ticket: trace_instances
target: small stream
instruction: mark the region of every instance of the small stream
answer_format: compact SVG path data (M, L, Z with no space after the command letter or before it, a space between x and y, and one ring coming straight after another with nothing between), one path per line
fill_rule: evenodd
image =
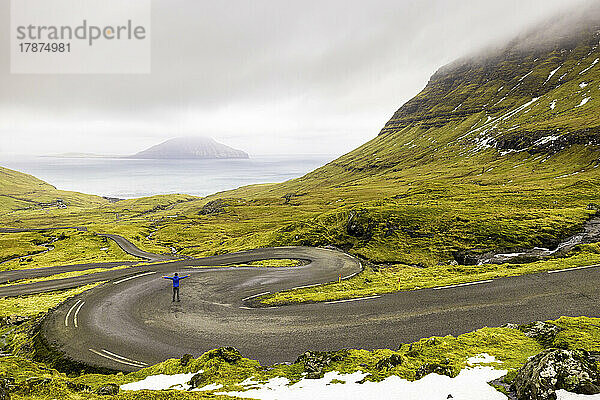
M461 256L463 264L472 265L514 263L525 263L532 262L553 257L560 257L565 255L577 245L598 242L600 241L600 217L594 217L586 222L581 232L571 236L560 242L556 248L552 249L538 247L506 253L489 252L481 254L477 254L469 252Z

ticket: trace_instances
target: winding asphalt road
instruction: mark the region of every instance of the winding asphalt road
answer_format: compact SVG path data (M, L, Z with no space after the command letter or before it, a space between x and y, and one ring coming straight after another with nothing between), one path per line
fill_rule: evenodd
M429 336L457 335L486 326L499 326L509 322L517 323L556 318L562 315L600 316L598 296L600 266L528 275L433 289L427 289L332 302L264 308L254 307L253 302L258 295L336 280L339 274L348 277L362 270L357 259L336 250L302 247L281 247L260 249L200 259L173 261L106 271L75 278L1 287L0 296L9 296L77 286L94 281L109 281L67 301L46 317L41 330L52 346L70 358L93 366L130 371L187 353L197 356L206 351L221 346L235 346L246 356L267 364L290 361L306 350L333 350L343 348L395 348L401 343ZM306 265L287 268L212 267L269 258L291 258L309 261ZM182 282L181 303L172 303L170 282L160 277L175 272L191 276ZM10 272L24 277L39 270ZM67 267L44 268L48 275Z

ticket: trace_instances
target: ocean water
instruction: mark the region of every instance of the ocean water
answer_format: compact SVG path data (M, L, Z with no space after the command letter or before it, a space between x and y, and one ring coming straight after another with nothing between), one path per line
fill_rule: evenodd
M281 182L301 176L333 160L337 156L317 155L294 155L292 156L259 156L248 159L232 160L149 160L106 158L77 158L25 157L0 159L0 165L5 167L36 176L62 190L70 190L97 195L121 198L131 198L163 194L171 194L178 193L202 196L251 184Z

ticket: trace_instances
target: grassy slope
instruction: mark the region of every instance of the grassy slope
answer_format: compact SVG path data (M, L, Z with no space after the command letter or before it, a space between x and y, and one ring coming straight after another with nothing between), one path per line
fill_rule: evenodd
M317 245L334 244L372 260L430 266L451 261L456 251L467 249L512 249L555 245L559 240L577 231L594 212L586 206L600 200L598 160L600 99L600 63L589 69L600 55L594 34L582 33L575 44L563 51L564 42L547 48L515 55L510 48L495 58L479 62L472 61L443 69L434 76L424 91L400 109L377 137L356 150L301 178L277 185L251 186L175 206L181 217L161 226L155 240L191 247L183 252L203 255L266 245L295 244ZM203 216L197 213L206 200L231 199L225 213ZM347 230L350 221L362 229L362 233ZM288 203L283 198L285 194L294 194ZM584 106L576 107L586 98L591 98ZM534 98L538 99L524 108Z
M147 251L168 252L172 246L185 255L207 255L272 245L321 245L332 244L376 262L428 266L451 263L458 251L469 249L492 249L513 250L538 246L550 247L574 232L595 212L588 204L600 202L598 159L600 108L600 64L593 64L600 54L593 28L561 41L549 41L543 49L521 48L526 38L484 58L463 60L438 70L423 91L397 111L378 136L352 152L303 177L282 184L250 186L200 199L183 195L151 197L70 210L18 210L1 217L5 225L38 226L49 223L84 224L96 231L109 231L122 234ZM207 202L219 199L225 202L224 212L205 215L199 213Z

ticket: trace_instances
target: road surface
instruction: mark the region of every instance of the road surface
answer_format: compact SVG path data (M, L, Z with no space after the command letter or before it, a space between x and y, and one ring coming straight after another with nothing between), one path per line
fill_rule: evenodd
M512 277L455 286L411 291L332 302L261 308L252 306L256 296L291 288L338 280L338 274L348 277L362 270L359 261L344 253L328 249L301 247L281 247L260 249L200 259L174 261L98 273L71 279L68 284L75 286L93 281L108 280L105 284L68 300L47 316L41 330L52 346L70 358L93 366L125 371L131 371L188 353L197 356L208 350L222 346L235 346L246 356L267 364L292 361L305 350L334 350L342 348L396 348L400 344L430 336L457 335L483 327L556 318L560 316L599 316L598 288L600 283L600 267L594 267ZM291 258L309 261L306 265L286 268L211 267L268 258ZM176 272L191 276L182 282L180 303L172 303L170 281L161 277ZM64 288L66 283L59 280L20 286L16 294ZM16 295L13 286L0 288L0 296Z

